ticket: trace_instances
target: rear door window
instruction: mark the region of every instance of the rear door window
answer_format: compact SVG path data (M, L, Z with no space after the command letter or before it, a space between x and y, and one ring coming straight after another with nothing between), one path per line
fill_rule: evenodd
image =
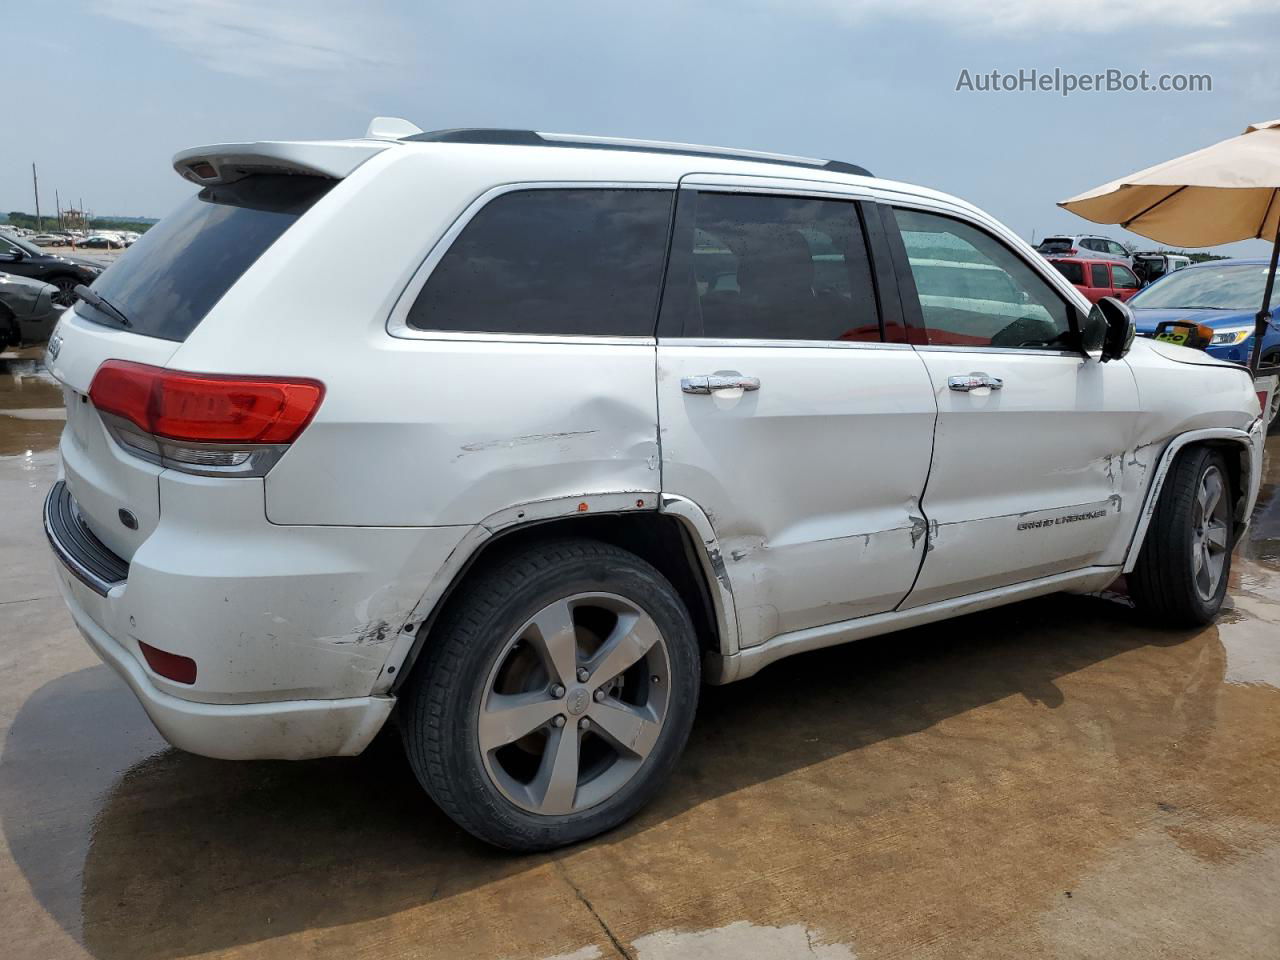
M1108 268L1106 264L1095 263L1090 265L1091 275L1091 286L1095 288L1110 288L1111 284L1108 272Z
M683 223L692 209L692 230L676 229L663 309L663 330L674 336L762 340L881 341L881 332L871 266L856 202L790 196L686 191L681 198Z
M407 314L407 326L418 330L546 335L653 336L674 192L648 189L553 189L518 190L497 196L473 216L435 267Z
M334 186L335 180L305 176L252 176L230 184L206 187L149 230L92 284L94 291L128 318L130 332L178 342L185 340L215 304L277 239ZM96 321L113 326L121 325L110 315L82 302L77 308Z

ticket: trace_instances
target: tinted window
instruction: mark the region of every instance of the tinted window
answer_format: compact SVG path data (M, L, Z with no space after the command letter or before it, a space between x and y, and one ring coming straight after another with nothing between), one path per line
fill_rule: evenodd
M1076 285L1084 285L1083 265L1076 261L1052 261L1054 267L1068 279L1068 281Z
M1068 306L1047 283L1021 258L991 236L963 222L935 214L900 209L895 211L915 282L929 344L1059 349L1069 328Z
M506 193L489 202L465 227L436 266L410 310L407 323L416 329L562 335L653 336L672 200L670 191L606 189L539 189Z
M274 241L331 188L335 181L316 177L292 176L254 176L226 185L205 188L148 231L93 283L93 289L131 320L131 332L176 341L185 340L213 306ZM117 326L114 319L82 302L76 308L95 320Z
M1073 252L1075 248L1073 241L1069 238L1051 238L1044 239L1036 249L1041 252L1047 254L1059 254Z
M1136 289L1139 285L1138 280L1132 272L1122 265L1114 265L1113 268L1114 287L1121 289Z
M1114 241L1106 241L1107 248L1110 253L1117 256L1124 257L1128 257L1128 251L1120 244Z
M1091 286L1097 288L1110 288L1111 286L1107 265L1103 264L1090 264L1091 276Z
M681 197L682 222L687 222L687 204L692 205L692 228L676 236L664 305L664 328L676 335L750 339L853 340L880 341L881 334L869 260L857 205L852 202L748 194L688 193Z

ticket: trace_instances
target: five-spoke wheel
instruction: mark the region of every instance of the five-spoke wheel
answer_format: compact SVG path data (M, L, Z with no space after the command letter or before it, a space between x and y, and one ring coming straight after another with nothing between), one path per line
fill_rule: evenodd
M495 786L512 803L539 814L565 814L590 807L616 793L641 767L658 740L667 712L670 667L665 640L651 617L630 600L610 593L587 593L558 599L545 606L510 637L489 675L477 725L478 740L485 767Z
M1210 446L1194 446L1180 452L1161 488L1135 568L1127 579L1134 602L1152 620L1175 626L1192 626L1210 623L1221 608L1227 590L1234 533L1236 495L1223 453Z
M424 653L404 691L401 727L411 765L428 792L453 819L480 838L511 849L543 849L570 843L612 828L634 814L660 787L680 754L691 727L699 690L699 650L689 614L678 593L658 570L627 550L592 540L563 540L529 545L473 574L431 630Z

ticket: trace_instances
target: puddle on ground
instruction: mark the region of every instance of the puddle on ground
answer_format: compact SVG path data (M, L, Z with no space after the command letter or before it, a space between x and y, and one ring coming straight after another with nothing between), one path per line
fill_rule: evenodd
M42 366L38 358L9 355L0 360L0 457L31 457L56 447L65 419L65 412L61 388Z

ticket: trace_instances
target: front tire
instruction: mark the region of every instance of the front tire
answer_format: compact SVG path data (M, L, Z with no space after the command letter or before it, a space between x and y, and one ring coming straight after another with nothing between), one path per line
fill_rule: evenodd
M52 296L53 303L69 308L74 305L78 299L74 289L80 282L76 277L64 274L49 278L44 281L57 288L57 293Z
M408 759L421 785L455 822L482 840L513 851L545 850L585 839L617 826L634 815L666 781L685 744L693 721L700 684L698 643L690 617L674 588L656 569L628 551L600 542L572 538L527 546L473 577L440 616L405 692L401 725Z
M1135 567L1128 579L1131 595L1138 609L1155 622L1177 627L1194 627L1211 623L1221 609L1229 580L1233 539L1233 493L1223 454L1206 447L1192 447L1179 453L1162 489Z

